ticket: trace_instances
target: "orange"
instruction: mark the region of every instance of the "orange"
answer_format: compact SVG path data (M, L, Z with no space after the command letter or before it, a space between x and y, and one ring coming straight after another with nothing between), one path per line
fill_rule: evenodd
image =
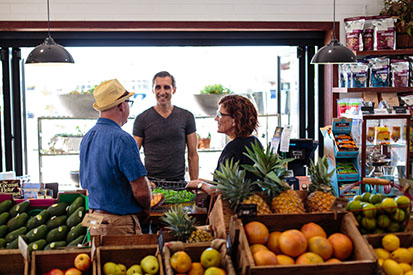
M248 240L249 244L266 244L268 240L269 234L269 232L267 228L263 223L255 221L249 223L244 227Z
M296 264L316 264L323 263L324 261L319 255L311 252L306 252L299 256L296 261Z
M324 262L327 263L341 263L341 261L339 259L335 258L331 258L326 261Z
M333 247L333 256L341 260L344 260L350 257L352 253L353 247L353 245L351 239L345 235L341 233L335 233L331 235L330 235L328 239L331 244Z
M268 250L268 249L265 245L261 244L254 244L250 246L250 249L253 256L257 251L262 250Z
M191 268L192 264L192 261L190 257L186 252L182 251L178 251L174 253L170 259L170 263L173 269L178 273L184 273L188 272Z
M259 266L264 265L277 265L278 263L277 256L272 251L266 250L258 250L253 256L255 264L255 265Z
M295 264L295 260L293 258L286 255L277 255L278 264L281 265L291 265Z
M333 248L327 238L318 236L314 236L308 240L308 251L311 252L315 253L319 255L325 260L330 259L333 253Z
M269 238L267 244L268 249L272 251L278 255L279 254L281 254L281 251L279 245L279 237L281 234L281 232L280 232L275 231L270 233Z
M320 236L326 238L328 238L327 237L326 233L322 227L317 224L313 222L311 222L302 226L301 231L304 234L308 241L311 237L318 236Z
M279 245L282 252L287 255L292 257L296 257L300 255L306 251L307 247L307 240L304 234L300 231L295 229L290 229L292 230L287 230L282 233L281 234L279 238Z
M204 275L226 275L226 271L224 269L217 267L210 267L206 269Z
M202 265L200 264L202 263L197 262L193 262L190 269L188 273L188 275L203 275L205 271Z

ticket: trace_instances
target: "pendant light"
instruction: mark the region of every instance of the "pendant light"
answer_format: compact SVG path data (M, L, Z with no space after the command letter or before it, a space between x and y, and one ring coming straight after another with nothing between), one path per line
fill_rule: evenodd
M25 63L28 64L73 64L74 60L70 53L62 46L56 43L53 39L50 34L50 19L49 4L49 0L47 0L48 27L48 37L46 37L43 43L35 47L30 53Z
M312 64L341 64L356 63L356 57L352 50L348 48L341 43L336 39L335 26L335 0L334 0L333 11L333 38L327 45L323 47L319 50L317 52L314 56L311 61Z

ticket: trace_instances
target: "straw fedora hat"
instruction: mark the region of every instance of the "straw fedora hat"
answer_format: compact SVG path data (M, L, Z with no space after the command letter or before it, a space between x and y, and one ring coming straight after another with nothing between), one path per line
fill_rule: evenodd
M109 109L121 103L130 97L135 94L126 90L117 79L108 80L103 82L96 87L93 93L95 99L95 103L93 105L94 109L100 111L104 111Z

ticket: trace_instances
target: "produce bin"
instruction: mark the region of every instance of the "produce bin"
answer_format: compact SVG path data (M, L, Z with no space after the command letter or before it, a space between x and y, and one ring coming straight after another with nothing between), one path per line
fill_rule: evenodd
M28 261L26 261L18 249L0 249L0 275L28 275L29 273L29 265Z
M174 272L170 263L170 258L173 254L178 251L185 251L191 258L192 262L200 262L200 258L203 251L208 248L212 247L218 250L221 254L223 258L222 262L221 268L225 269L227 275L236 275L235 270L233 266L231 258L227 254L226 245L226 241L222 239L216 239L210 243L192 243L174 242L166 243L163 249L163 257L165 268L165 275L171 275L178 274Z
M376 259L364 238L361 235L357 228L356 221L351 213L342 212L338 213L316 213L300 214L282 215L278 214L253 217L246 217L241 220L239 219L235 221L235 225L240 231L239 242L236 256L235 257L236 261L235 265L241 269L238 274L256 275L283 274L293 274L297 273L302 274L354 274L355 271L359 274L376 274L377 270L377 266ZM352 240L353 246L353 252L349 260L338 263L326 263L310 265L292 265L256 266L255 264L243 226L252 221L257 221L266 225L270 232L275 231L284 231L290 229L299 229L306 223L313 222L323 227L328 236L333 233L340 232L346 235Z
M66 249L35 251L32 254L31 270L30 274L32 275L48 273L51 269L56 268L63 270L66 270L74 266L74 260L78 254L83 253L87 253L91 258L91 249L87 248L83 249L76 248ZM92 262L88 270L81 273L84 275L89 275L96 274Z
M365 238L369 245L375 258L378 259L373 249L377 248L382 247L381 243L382 239L386 234L391 234L389 233L386 233L382 234L367 234L362 236ZM400 241L400 247L409 248L407 247L413 246L413 236L412 232L399 232L395 233L390 233L399 237ZM378 267L378 273L376 274L385 274L381 267L379 265Z
M157 274L164 275L164 268L162 264L162 259L160 253L157 253L158 249L157 250L158 246L154 244L150 245L136 245L114 246L101 246L97 248L97 275L103 275L103 265L107 262L113 262L117 264L124 264L128 268L135 264L140 264L140 262L145 256L152 255L158 257L159 266L159 270Z

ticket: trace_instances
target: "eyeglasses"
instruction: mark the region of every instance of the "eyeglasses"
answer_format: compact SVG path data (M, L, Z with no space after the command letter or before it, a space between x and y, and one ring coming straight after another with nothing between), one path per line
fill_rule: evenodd
M226 116L233 117L233 115L229 114L222 113L218 110L217 110L216 115L216 117L217 115L220 120L222 117L222 116Z
M125 102L129 103L129 106L132 107L134 102L133 100L125 100Z

